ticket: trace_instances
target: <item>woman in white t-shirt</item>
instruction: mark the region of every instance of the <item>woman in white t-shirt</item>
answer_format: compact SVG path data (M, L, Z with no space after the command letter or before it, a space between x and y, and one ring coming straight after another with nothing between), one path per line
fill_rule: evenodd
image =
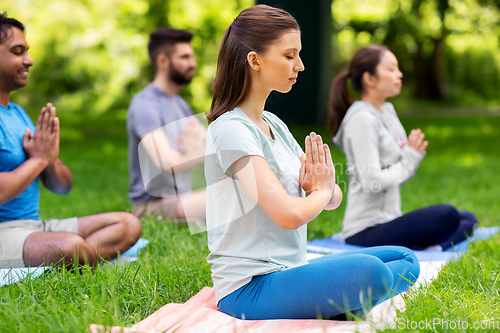
M335 183L335 172L329 149L320 136L312 132L305 140L306 152L304 153L286 126L278 117L264 110L264 103L272 90L284 93L290 91L304 67L299 55L301 49L300 30L294 18L286 11L263 5L258 5L242 11L225 32L220 49L214 86L214 96L208 119L211 123L208 130L205 169L207 184L207 225L210 254L207 260L212 264L212 274L218 307L223 312L239 318L253 319L308 318L333 318L349 311L362 317L375 305L398 293L407 290L419 275L419 264L412 252L404 247L380 247L325 256L307 262L306 257L306 224L311 221L324 209L336 209L343 198L340 189Z

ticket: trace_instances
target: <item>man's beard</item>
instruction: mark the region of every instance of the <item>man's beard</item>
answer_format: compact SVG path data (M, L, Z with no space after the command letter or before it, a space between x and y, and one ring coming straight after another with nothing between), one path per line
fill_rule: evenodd
M188 75L187 73L193 69L189 69L184 73L182 73L172 66L170 66L170 79L174 82L180 85L187 84L191 82L193 77L193 75Z

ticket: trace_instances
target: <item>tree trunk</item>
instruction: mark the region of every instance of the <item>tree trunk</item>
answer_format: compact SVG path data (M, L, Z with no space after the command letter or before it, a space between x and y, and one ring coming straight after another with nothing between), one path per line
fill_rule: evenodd
M444 42L445 38L444 34L438 39L434 39L434 47L432 53L430 57L429 76L430 89L429 94L429 98L435 100L441 100L446 99L447 95L447 90L445 77L444 64L444 50L445 46Z
M417 39L416 42L417 47L417 51L415 55L415 62L414 60L415 65L416 81L417 85L416 86L416 94L418 98L425 99L429 99L429 93L428 84L429 86L428 76L427 63L423 48L423 42Z

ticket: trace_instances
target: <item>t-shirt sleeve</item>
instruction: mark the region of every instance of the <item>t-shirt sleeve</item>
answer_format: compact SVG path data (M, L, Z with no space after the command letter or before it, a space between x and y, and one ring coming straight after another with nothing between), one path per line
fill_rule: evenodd
M224 173L226 173L233 163L245 156L259 156L264 157L263 149L259 140L246 125L241 122L235 120L231 120L224 123L217 127L213 134L214 146L218 161Z
M141 98L133 100L129 108L130 120L132 125L132 129L135 134L141 139L145 134L154 131L162 127L161 116L160 117L161 111L160 106L155 102L146 98Z

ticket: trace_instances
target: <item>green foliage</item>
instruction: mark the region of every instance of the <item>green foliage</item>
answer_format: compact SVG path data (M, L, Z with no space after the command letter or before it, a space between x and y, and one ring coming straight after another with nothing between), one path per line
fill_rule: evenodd
M465 104L474 105L479 105L485 101L491 105L498 105L500 101L498 90L500 86L500 54L498 51L484 48L469 48L462 52L454 52L451 48L447 54L445 65L448 76L450 91L450 97L456 101L460 101Z
M195 34L192 44L195 50L198 67L193 81L181 93L196 112L208 112L211 100L211 82L215 72L219 45L224 31L241 9L253 5L254 0L69 0L0 0L0 12L5 11L27 25L27 38L35 65L30 72L27 87L13 93L12 100L33 111L38 110L49 101L54 103L62 113L102 113L108 111L125 113L131 98L151 81L154 74L147 55L148 34L158 26L167 25L189 30ZM340 70L359 47L371 43L388 44L397 56L405 76L405 86L400 101L415 100L415 96L426 97L425 89L441 91L452 105L500 105L500 98L497 91L500 83L500 30L498 26L500 19L498 0L385 0L381 1L361 0L335 0L332 4L334 23L333 53L334 61ZM444 37L443 47L437 42ZM427 73L422 79L418 73Z
M499 49L500 33L498 26L500 15L498 2L486 0L387 0L383 1L359 0L355 1L335 0L332 6L334 21L334 59L339 70L347 65L347 61L358 48L371 43L388 45L398 58L404 77L405 86L401 99L429 98L434 99L446 99L448 104L471 105L500 104L498 89L500 78L500 53Z
M55 104L60 112L102 113L110 110L124 113L132 97L152 80L154 74L147 53L148 34L159 26L171 25L176 28L189 30L195 34L192 44L195 50L198 65L195 79L182 93L194 110L200 112L208 112L211 100L210 84L214 75L219 44L225 30L240 10L253 4L252 0L225 1L221 0L198 1L164 0L16 0L0 0L0 12L6 11L10 17L16 18L26 24L26 35L35 64L30 72L27 87L13 93L12 99L31 111L38 110L49 101Z

